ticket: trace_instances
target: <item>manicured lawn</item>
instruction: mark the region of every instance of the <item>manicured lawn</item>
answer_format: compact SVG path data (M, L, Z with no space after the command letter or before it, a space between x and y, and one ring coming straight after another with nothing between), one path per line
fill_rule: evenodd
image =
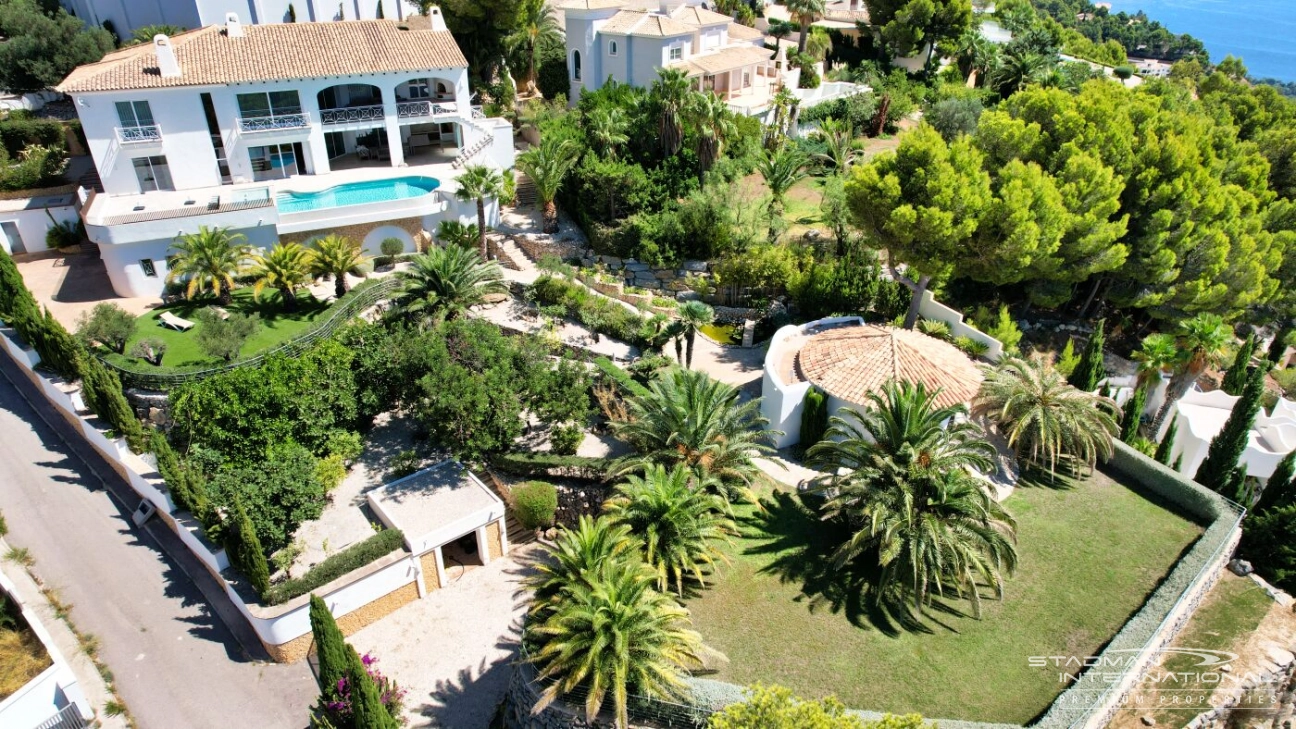
M930 718L1027 723L1046 709L1062 688L1056 671L1030 668L1028 656L1090 655L1101 647L1140 606L1186 548L1200 535L1202 529L1100 473L1069 488L1019 487L1005 504L1018 521L1019 566L1006 585L1005 601L986 600L981 621L964 614L967 602L938 606L922 626L902 625L889 612L872 610L860 594L868 575L832 569L828 556L842 538L841 531L819 521L796 496L779 492L766 502L764 513L748 507L740 513L744 537L731 548L733 565L721 567L715 584L689 603L695 625L709 645L726 653L731 662L716 678L737 683L779 683L806 697L835 694L850 707L895 712L919 712Z
M196 335L203 325L196 318L196 313L203 308L215 305L215 298L205 298L191 302L186 301L162 307L141 315L137 320L137 330L125 348L126 356L111 354L108 359L138 369L151 369L153 365L128 355L135 343L145 338L156 338L166 343L167 348L161 364L165 368L194 368L220 365L223 361L208 356L198 347ZM295 312L284 312L277 298L266 296L259 302L253 298L251 287L234 290L232 304L226 309L232 313L244 313L256 316L260 319L260 326L243 347L241 354L246 358L279 344L310 329L314 323L327 315L330 304L317 301L307 293L299 294L297 308ZM162 326L158 317L164 310L193 322L197 325L184 333Z

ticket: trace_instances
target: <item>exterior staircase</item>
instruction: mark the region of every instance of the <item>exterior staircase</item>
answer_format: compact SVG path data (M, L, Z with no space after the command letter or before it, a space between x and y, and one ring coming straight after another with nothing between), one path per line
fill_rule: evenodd
M95 191L99 193L104 193L104 188L99 173L93 166L92 168L79 178L77 184L81 187Z
M470 161L474 157L491 144L494 140L493 136L488 135L481 138L470 147L462 151L460 155L452 162L452 169L460 169Z
M519 171L515 177L516 182L515 187L515 207L530 207L536 205L538 200L538 196L534 182L529 176Z

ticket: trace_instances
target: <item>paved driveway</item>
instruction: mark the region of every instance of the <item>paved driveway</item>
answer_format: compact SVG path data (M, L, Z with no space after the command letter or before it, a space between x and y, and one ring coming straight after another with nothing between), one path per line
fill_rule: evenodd
M406 711L411 727L445 727L451 729L485 729L505 695L517 646L518 630L524 608L518 584L528 569L522 565L537 545L515 548L508 557L471 570L445 588L436 591L351 636L348 640L360 653L371 652L379 658L378 667L407 690ZM459 568L450 568L447 576L454 581Z

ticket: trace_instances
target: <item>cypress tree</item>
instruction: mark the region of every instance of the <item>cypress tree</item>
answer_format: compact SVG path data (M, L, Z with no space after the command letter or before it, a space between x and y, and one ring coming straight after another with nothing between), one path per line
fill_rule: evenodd
M1138 437L1141 420L1147 397L1147 386L1137 386L1125 406L1122 417L1120 439L1127 444L1132 444L1134 439Z
M1271 509L1285 507L1293 502L1293 491L1296 486L1296 451L1293 451L1282 459L1265 485L1259 499L1254 507L1253 512L1257 513Z
M1282 357L1286 350L1290 338L1293 331L1296 331L1291 324L1285 324L1279 330L1270 344L1268 352L1268 359L1272 364L1276 365L1280 364Z
M350 690L350 699L355 729L399 729L398 725L383 703L379 689L372 678L367 672L359 655L348 646L349 659L348 663L347 678Z
M817 388L812 387L807 391L804 401L801 421L800 442L801 447L807 449L822 440L827 430L829 417L828 411L827 396Z
M1211 442L1207 456L1194 478L1198 483L1220 493L1224 493L1229 481L1230 473L1238 466L1238 462L1246 447L1254 420L1261 407L1261 400L1264 389L1264 379L1267 373L1266 368L1258 367L1252 373L1239 400L1235 404L1223 428Z
M1170 458L1174 448L1177 431L1177 418L1171 420L1165 435L1161 440L1155 454L1155 460L1166 465L1170 465Z
M143 428L125 397L118 376L95 357L87 356L83 363L82 390L87 407L120 435L126 439L132 451L138 453L143 452L146 444L146 438Z
M1257 346L1254 334L1250 334L1237 351L1234 361L1227 371L1221 384L1221 389L1231 396L1240 396L1246 385L1250 362Z
M1082 391L1091 392L1097 389L1101 381L1106 377L1106 373L1103 358L1103 352L1105 345L1104 329L1105 325L1105 319L1100 319L1097 323L1093 333L1088 342L1079 362L1068 379L1069 383Z
M1231 470L1228 475L1224 487L1220 490L1222 494L1245 507L1249 507L1252 497L1247 485L1247 468L1242 465Z
M335 700L339 697L338 687L340 680L346 676L350 658L348 654L352 653L325 602L313 593L310 598L309 616L318 660L318 681L324 701Z
M1180 454L1175 460L1171 468L1177 472L1182 473L1182 470L1184 454L1180 452Z
M226 547L232 554L232 563L241 571L258 595L263 598L269 588L269 567L262 547L253 525L241 503L235 500L234 506L233 523L226 536Z
M80 344L46 308L41 325L42 333L40 346L34 345L41 356L42 363L65 379L71 381L77 379L81 373L81 362L85 357Z

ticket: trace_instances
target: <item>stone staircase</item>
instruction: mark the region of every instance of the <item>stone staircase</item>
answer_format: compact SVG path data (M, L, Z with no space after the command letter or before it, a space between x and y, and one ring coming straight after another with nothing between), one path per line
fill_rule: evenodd
M530 207L536 205L538 199L538 195L533 180L524 173L520 172L516 173L515 199L514 206L519 208L524 207Z

